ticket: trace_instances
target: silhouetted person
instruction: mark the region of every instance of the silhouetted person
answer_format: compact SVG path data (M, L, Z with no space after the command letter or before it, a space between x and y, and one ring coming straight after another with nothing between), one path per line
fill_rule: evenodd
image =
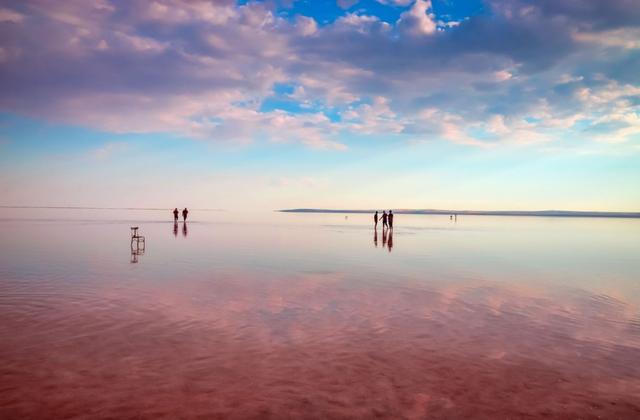
M182 212L183 220L185 223L187 218L188 212L187 208L184 208Z
M393 245L393 230L391 229L390 228L387 243L388 247L388 251L391 252Z
M182 233L184 237L186 237L188 233L186 221L183 224Z
M389 210L388 219L388 225L390 229L393 229L393 220L394 214L393 216L392 210Z
M374 226L377 230L378 218L378 211L376 211L374 215Z
M178 230L178 219L176 215L176 218L174 222L173 229L173 233L177 238Z
M384 230L387 226L388 228L388 217L386 211L383 211L382 217L383 229Z
M379 246L378 245L378 242L377 229L374 229L374 239L373 239L375 247Z
M174 218L174 222L178 222L179 214L179 212L177 208L176 207L173 211Z

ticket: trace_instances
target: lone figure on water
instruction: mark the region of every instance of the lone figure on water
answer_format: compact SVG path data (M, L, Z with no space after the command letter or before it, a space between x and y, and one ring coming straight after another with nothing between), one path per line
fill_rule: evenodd
M388 219L388 223L389 229L393 230L393 220L394 214L393 216L392 210L389 210Z
M173 210L174 222L178 222L179 214L179 212L177 208L176 208Z
M377 230L378 218L378 211L376 211L374 215L374 226Z
M188 213L188 211L186 207L185 207L182 212L183 220L183 222L186 222L187 217Z

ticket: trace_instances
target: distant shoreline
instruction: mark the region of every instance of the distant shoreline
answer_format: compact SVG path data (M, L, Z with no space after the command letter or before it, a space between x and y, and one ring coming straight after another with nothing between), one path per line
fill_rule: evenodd
M100 207L78 206L31 206L25 205L21 206L11 205L0 205L0 208L11 209L50 209L85 210L134 210L157 211L161 211L172 210L172 208L152 208L130 207ZM190 210L203 211L226 211L223 209L203 209L193 208Z
M450 210L428 209L392 209L394 213L401 214L430 215L463 215L486 216L524 216L547 217L580 217L603 218L640 218L640 212L610 212L588 211L572 211L554 210L532 211L494 211L472 210ZM287 209L277 210L278 212L293 213L339 213L343 214L364 213L373 213L377 210L323 209L299 208L297 209Z

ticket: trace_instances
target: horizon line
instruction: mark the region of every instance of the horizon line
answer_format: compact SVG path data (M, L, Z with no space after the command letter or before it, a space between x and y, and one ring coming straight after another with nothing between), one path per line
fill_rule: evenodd
M490 216L526 216L549 217L583 217L640 218L640 212L618 211L556 210L459 210L437 209L390 209L395 213L400 214L433 215L467 215ZM372 213L381 210L371 209L327 209L305 208L296 208L292 209L284 209L276 210L277 212L300 213Z

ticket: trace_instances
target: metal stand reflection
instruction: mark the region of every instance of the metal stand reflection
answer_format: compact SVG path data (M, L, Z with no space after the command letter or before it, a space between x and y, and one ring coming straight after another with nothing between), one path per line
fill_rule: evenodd
M131 227L131 263L138 263L138 258L140 255L144 255L145 250L146 246L146 242L145 237L138 234L138 227Z

